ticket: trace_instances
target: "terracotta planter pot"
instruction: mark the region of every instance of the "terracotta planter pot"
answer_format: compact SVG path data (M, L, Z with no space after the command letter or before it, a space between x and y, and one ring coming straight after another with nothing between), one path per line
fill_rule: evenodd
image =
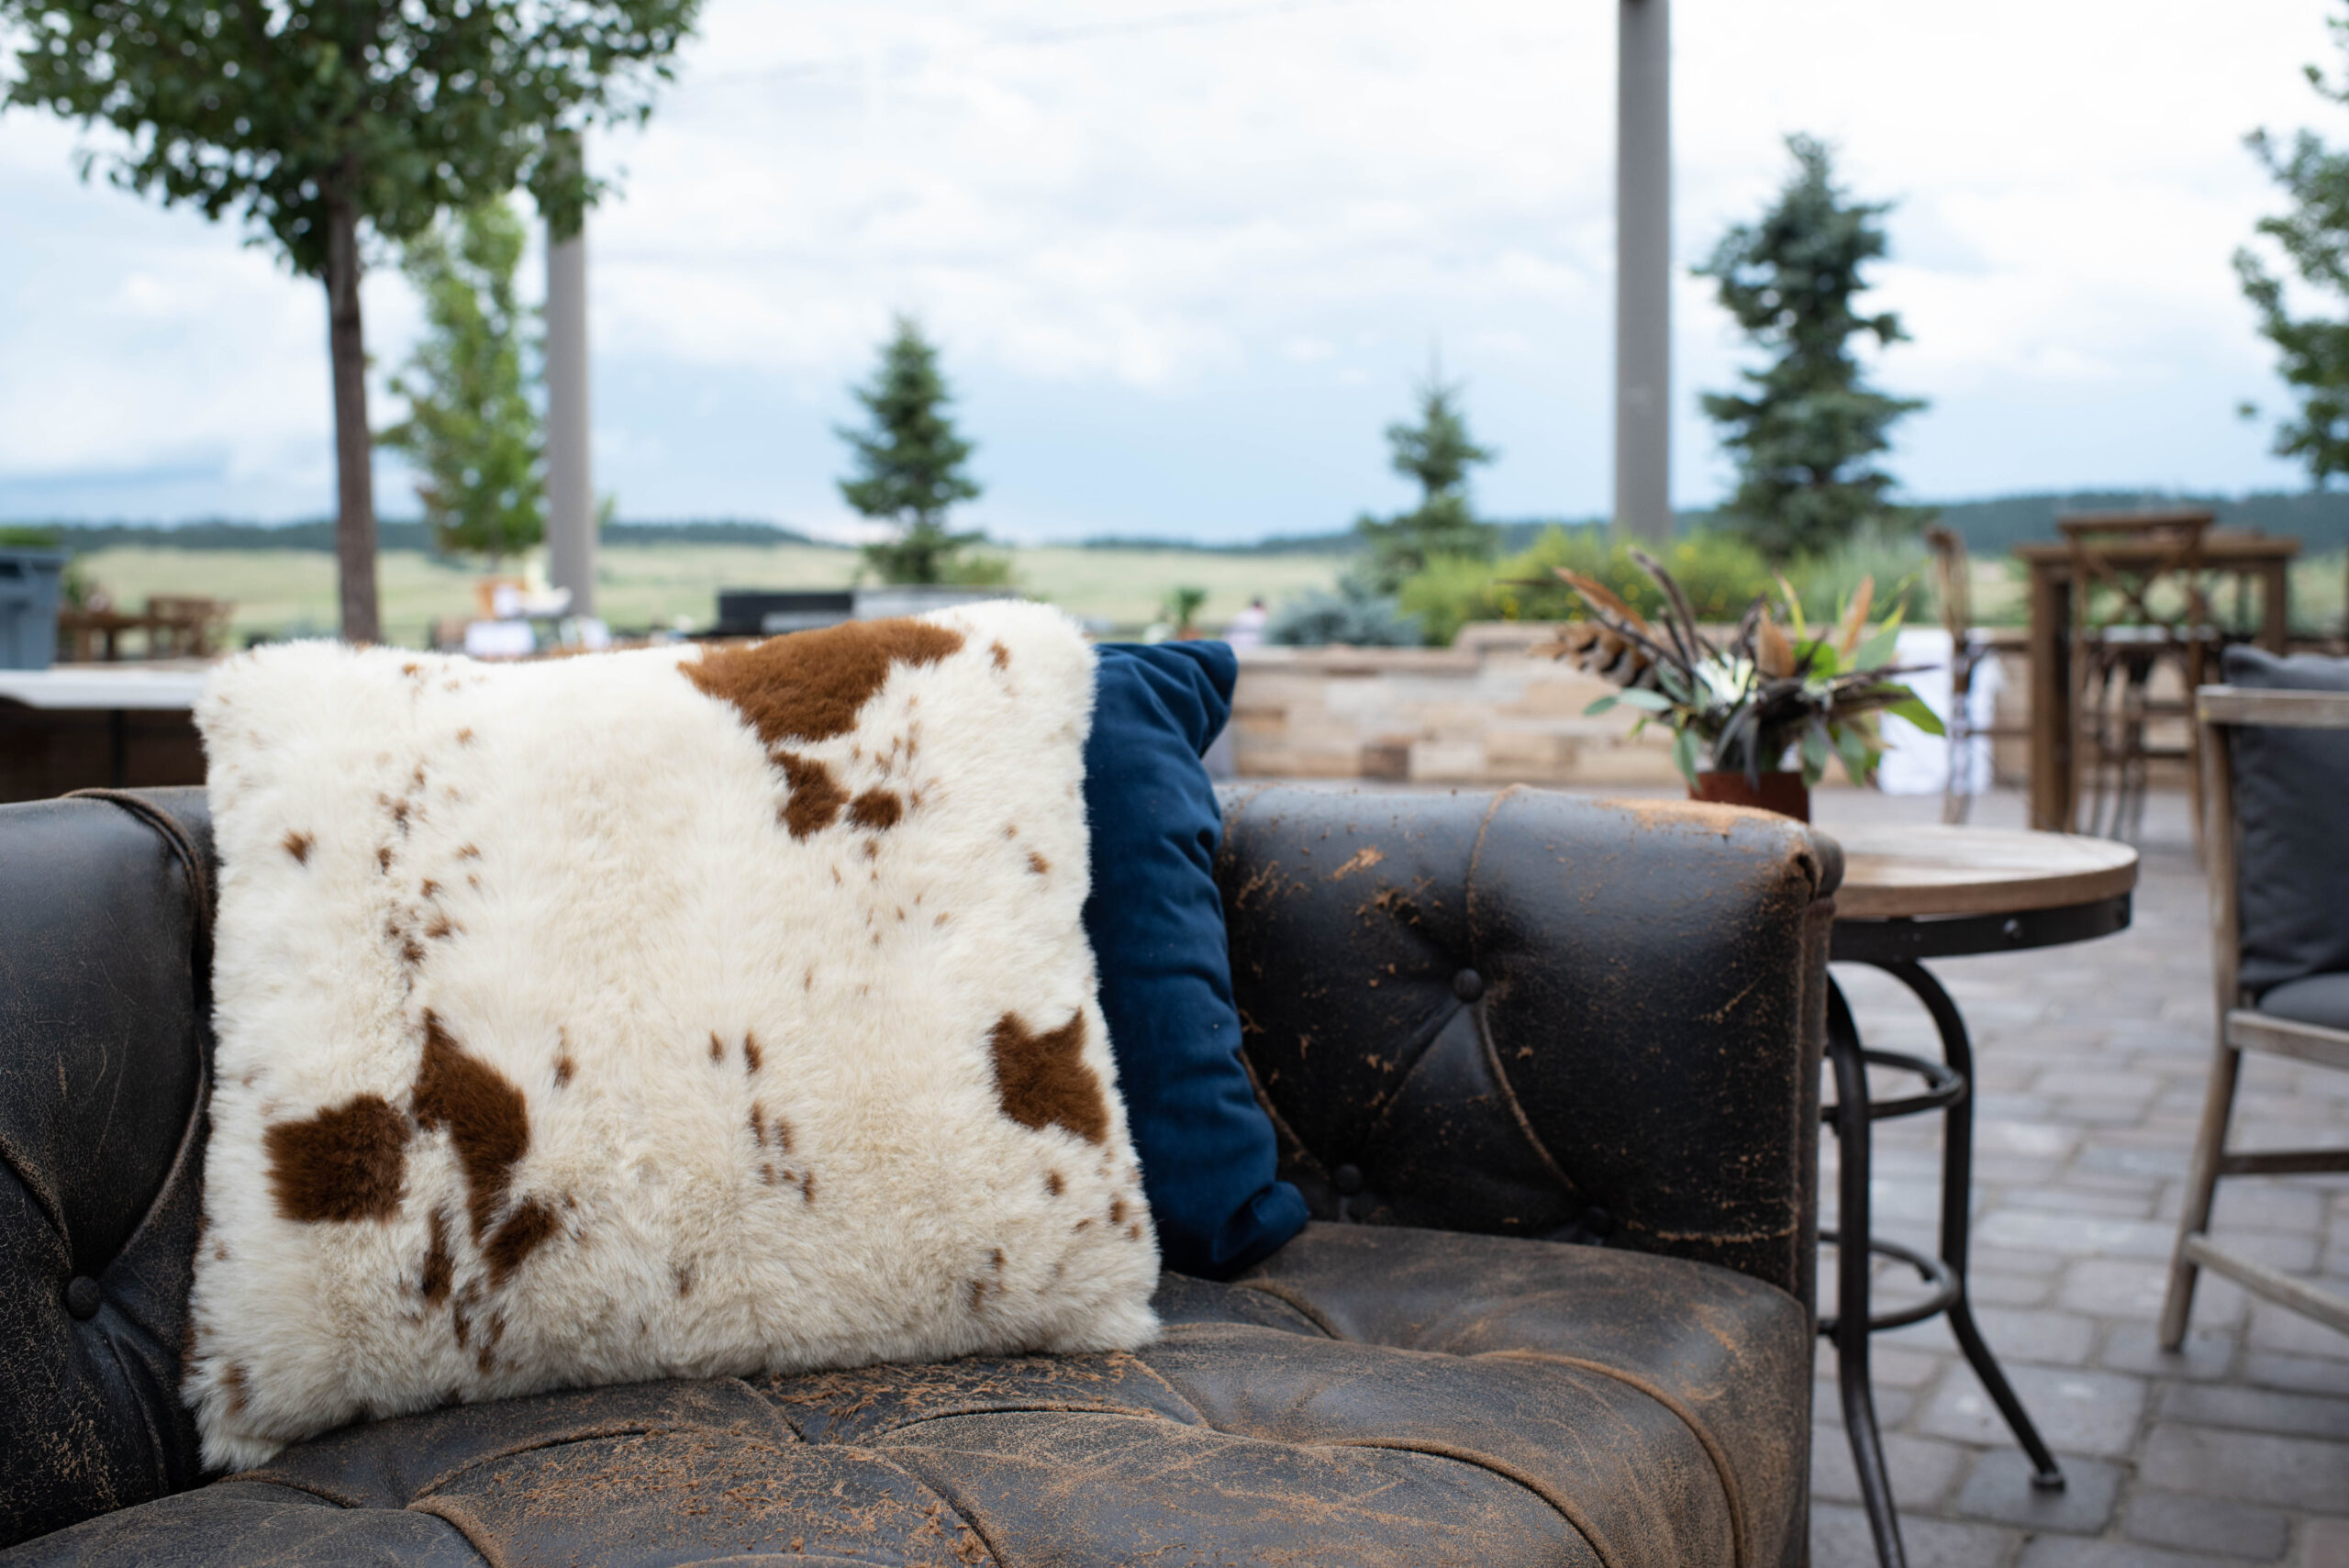
M1713 772L1699 772L1689 793L1692 799L1759 808L1806 822L1809 821L1809 791L1799 772L1781 771L1761 773L1758 785L1750 784L1742 771Z

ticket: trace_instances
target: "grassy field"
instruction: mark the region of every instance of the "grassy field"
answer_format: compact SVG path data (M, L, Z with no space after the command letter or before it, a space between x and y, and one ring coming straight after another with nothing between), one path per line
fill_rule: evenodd
M1168 550L1108 550L1043 546L1011 551L1017 588L1128 632L1146 626L1171 588L1189 584L1208 591L1202 624L1217 628L1255 595L1275 605L1297 592L1332 584L1341 564L1335 556L1241 556ZM80 568L123 606L136 606L152 594L203 595L234 601L236 635L329 633L337 623L334 560L323 552L297 550L188 550L123 548L82 556ZM611 625L625 629L712 623L718 587L789 589L844 586L855 577L859 557L852 550L811 546L609 546L599 553L598 610ZM387 551L380 558L379 583L386 639L422 647L433 618L473 614L473 573L409 551Z
M1010 552L1018 588L1129 633L1146 626L1171 588L1186 584L1208 590L1201 623L1217 628L1253 595L1275 606L1299 592L1333 584L1341 558L1319 555L1228 555L1171 550L1115 550L1041 546ZM718 588L807 588L844 586L854 579L859 558L852 549L791 545L770 547L683 544L606 547L599 557L599 609L608 622L622 629L712 623ZM81 568L123 605L137 606L154 593L209 595L237 603L236 634L331 633L337 618L333 557L306 550L189 550L119 548L82 556ZM473 614L473 573L409 551L386 551L381 558L379 581L386 634L392 641L422 647L433 618ZM2292 619L2299 631L2338 630L2344 616L2344 557L2337 552L2300 561L2292 572ZM1979 623L2021 624L2027 610L2021 575L2006 560L1974 561L1974 606Z

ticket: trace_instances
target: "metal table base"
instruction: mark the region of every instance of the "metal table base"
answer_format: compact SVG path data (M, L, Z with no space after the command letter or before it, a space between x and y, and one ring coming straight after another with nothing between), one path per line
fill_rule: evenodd
M2032 1463L2034 1486L2060 1490L2065 1475L2004 1374L1974 1318L1967 1286L1973 1142L1973 1051L1962 1015L1921 960L2052 946L2111 934L2129 925L2132 901L2126 894L2088 904L2007 915L1839 921L1834 929L1831 960L1866 964L1898 978L1926 1006L1940 1036L1943 1062L1865 1049L1842 988L1830 981L1827 1049L1836 1084L1836 1103L1821 1111L1838 1143L1840 1232L1822 1230L1821 1240L1837 1243L1838 1314L1821 1318L1818 1330L1835 1346L1844 1424L1879 1560L1885 1568L1905 1568L1906 1561L1873 1402L1868 1340L1873 1332L1944 1315L1965 1355ZM1935 1111L1944 1115L1938 1257L1874 1238L1870 1227L1871 1129L1874 1121ZM1929 1290L1923 1299L1883 1315L1870 1314L1870 1263L1874 1255L1892 1258L1915 1268ZM1865 1069L1871 1064L1920 1075L1922 1092L1879 1103L1871 1101ZM1842 1246L1841 1234L1867 1238L1865 1247Z

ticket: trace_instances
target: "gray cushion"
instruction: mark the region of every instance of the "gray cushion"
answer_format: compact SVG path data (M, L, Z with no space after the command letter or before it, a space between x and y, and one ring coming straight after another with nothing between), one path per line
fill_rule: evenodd
M2236 731L2233 746L2235 810L2240 827L2241 984L2255 995L2309 975L2349 973L2349 731L2247 727ZM2227 649L2222 666L2227 684L2252 688L2349 691L2349 660L2303 655L2284 659L2247 646Z
M2349 1031L2349 973L2311 976L2280 984L2267 991L2259 1000L2259 1012L2281 1018Z

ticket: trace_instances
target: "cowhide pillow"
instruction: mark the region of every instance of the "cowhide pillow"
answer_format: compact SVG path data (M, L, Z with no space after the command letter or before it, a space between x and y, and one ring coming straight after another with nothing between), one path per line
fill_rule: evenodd
M1089 885L1081 756L1092 705L1092 652L1063 615L1005 602L807 632L729 650L664 649L516 666L311 642L265 650L222 665L199 706L221 869L216 956L217 1070L186 1387L211 1464L245 1465L344 1421L563 1386L1008 1352L1134 1348L1151 1339L1157 1258L1079 915Z

